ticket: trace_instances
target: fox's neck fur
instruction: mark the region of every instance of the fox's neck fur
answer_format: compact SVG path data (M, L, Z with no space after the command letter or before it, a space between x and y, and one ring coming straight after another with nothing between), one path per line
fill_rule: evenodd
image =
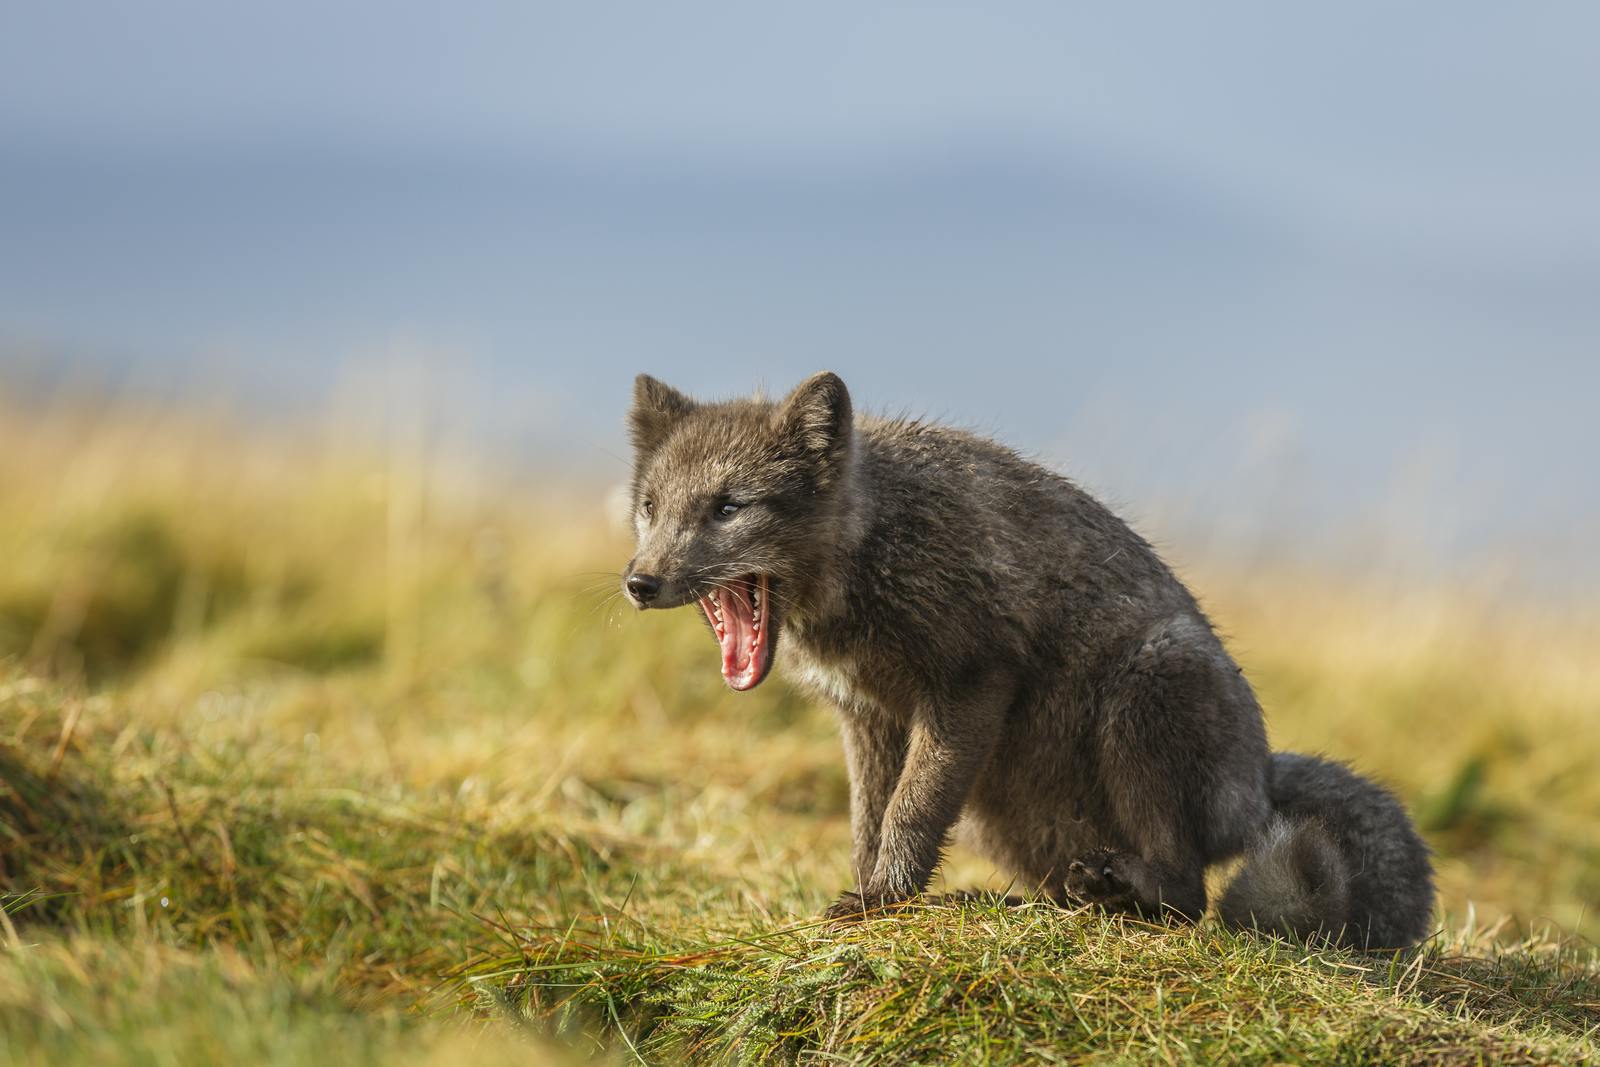
M870 475L861 459L864 450L870 447L870 438L859 424L852 433L843 462L824 512L818 517L817 538L825 547L820 554L818 571L803 580L790 602L792 636L804 644L807 631L845 619L850 609L848 592L861 587L864 577L859 573L857 553L876 516Z

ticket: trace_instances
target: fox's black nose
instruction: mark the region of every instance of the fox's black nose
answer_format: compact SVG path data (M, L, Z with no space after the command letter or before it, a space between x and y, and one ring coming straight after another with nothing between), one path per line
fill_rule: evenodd
M662 584L661 579L656 576L636 573L629 576L625 583L628 592L639 604L645 604L654 600L659 594Z

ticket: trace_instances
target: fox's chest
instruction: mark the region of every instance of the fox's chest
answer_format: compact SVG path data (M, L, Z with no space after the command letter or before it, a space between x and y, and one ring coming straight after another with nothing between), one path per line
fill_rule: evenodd
M780 663L789 677L816 695L832 702L842 710L849 711L875 703L861 684L858 668L850 657L836 656L822 657L798 641L780 650Z

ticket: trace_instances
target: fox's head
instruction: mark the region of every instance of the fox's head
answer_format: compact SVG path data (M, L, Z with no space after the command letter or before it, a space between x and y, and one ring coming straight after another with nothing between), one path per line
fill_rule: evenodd
M759 684L770 670L781 628L791 607L804 601L809 578L825 568L845 517L851 471L853 410L843 380L829 371L812 376L779 402L759 398L700 404L649 375L637 376L629 424L636 455L632 485L632 520L638 551L623 573L623 587L638 608L671 608L698 601L721 648L723 677L729 686L742 692Z

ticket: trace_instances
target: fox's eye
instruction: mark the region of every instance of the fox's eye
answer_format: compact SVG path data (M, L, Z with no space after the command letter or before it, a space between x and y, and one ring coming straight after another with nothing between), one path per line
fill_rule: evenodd
M713 510L713 514L720 519L727 519L731 517L740 510L741 505L728 501L723 501L714 505Z
M654 510L654 506L652 500L647 500L642 501L640 507L643 514L646 518L653 518Z

